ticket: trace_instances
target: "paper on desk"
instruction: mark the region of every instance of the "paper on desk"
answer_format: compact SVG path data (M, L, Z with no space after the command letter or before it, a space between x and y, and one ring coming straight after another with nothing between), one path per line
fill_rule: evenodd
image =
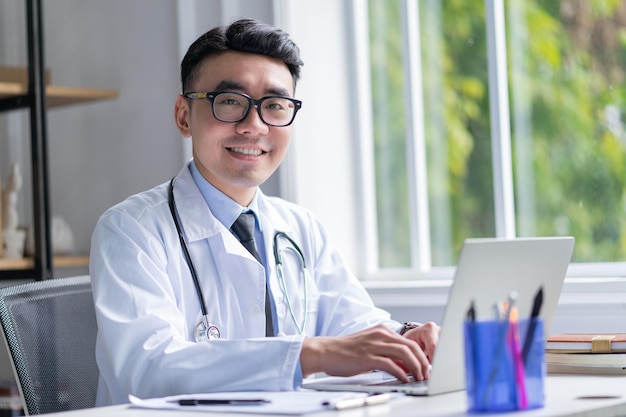
M277 415L298 415L323 411L330 409L323 402L335 400L339 398L356 398L367 397L366 393L327 392L302 390L298 391L267 392L263 391L245 392L209 393L201 394L188 394L158 398L142 399L129 395L129 399L132 405L140 408L211 412L228 413L268 414ZM183 406L178 404L177 400L190 398L197 399L265 399L272 402L259 405L205 405Z

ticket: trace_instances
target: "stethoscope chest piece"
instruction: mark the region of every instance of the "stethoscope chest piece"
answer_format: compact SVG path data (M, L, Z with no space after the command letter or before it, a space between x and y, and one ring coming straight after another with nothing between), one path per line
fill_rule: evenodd
M218 327L207 320L204 317L197 325L194 330L194 338L196 342L203 342L220 339L220 332Z

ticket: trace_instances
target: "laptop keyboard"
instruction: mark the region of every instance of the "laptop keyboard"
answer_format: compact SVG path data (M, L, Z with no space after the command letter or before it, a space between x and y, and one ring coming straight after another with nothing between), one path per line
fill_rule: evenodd
M405 386L414 387L418 387L427 386L427 380L420 380L422 381L415 380L411 377L410 381L405 383L397 379L392 379L385 381L377 383L373 383L372 385L377 386L400 386L407 387Z

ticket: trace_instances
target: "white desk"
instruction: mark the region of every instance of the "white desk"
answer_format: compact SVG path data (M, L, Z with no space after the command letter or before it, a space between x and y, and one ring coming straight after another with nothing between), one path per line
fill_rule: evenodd
M626 376L581 376L551 375L546 380L546 406L540 409L524 411L516 414L525 417L544 416L588 416L601 417L626 416ZM467 415L480 416L481 414L468 414L465 390L457 392L428 397L403 397L395 399L387 404L340 411L331 411L304 416L369 417L381 417L385 416L400 417L455 417ZM47 414L52 417L118 417L180 417L186 415L193 417L201 415L234 417L249 416L253 414L227 414L155 410L132 408L127 405L121 405L84 410ZM510 417L517 413L496 414L482 414L487 417L500 416Z

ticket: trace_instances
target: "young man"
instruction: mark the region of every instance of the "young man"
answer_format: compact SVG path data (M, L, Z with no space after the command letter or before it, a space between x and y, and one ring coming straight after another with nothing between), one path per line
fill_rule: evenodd
M299 387L303 377L319 372L335 375L352 375L379 368L407 381L407 372L420 380L428 377L429 358L433 356L439 329L433 322L404 328L376 306L327 239L324 229L311 213L287 201L266 196L258 188L277 168L287 153L293 122L301 103L293 97L302 63L297 46L281 31L255 20L242 19L229 26L212 29L191 45L181 65L182 93L175 101L174 120L183 137L192 137L193 158L172 181L129 198L102 214L93 234L90 270L98 322L97 360L101 375L98 394L98 405L127 402L129 393L142 398L187 393L246 390L290 390ZM238 217L248 213L252 236L246 236Z

